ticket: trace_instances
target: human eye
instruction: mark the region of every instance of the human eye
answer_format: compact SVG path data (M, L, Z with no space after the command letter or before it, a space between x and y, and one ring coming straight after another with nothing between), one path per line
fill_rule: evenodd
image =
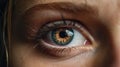
M36 44L37 44L37 48L41 50L39 51L43 51L41 52L54 57L59 57L64 58L76 56L76 55L91 51L93 51L95 47L95 44L94 46L92 40L93 40L91 36L88 32L84 27L79 21L71 20L60 20L58 21L49 22L49 23L43 25L39 30L37 33L37 34L35 38Z
M80 14L79 16L75 16L74 13L61 11L61 12L58 10L45 10L47 9L40 10L33 8L35 9L31 9L26 12L22 19L23 25L23 32L22 32L25 37L24 39L30 40L29 42L34 44L33 46L37 49L38 53L42 53L43 54L51 57L64 58L68 58L73 57L79 55L81 55L85 53L92 52L94 51L97 45L96 45L95 41L86 25L88 21L87 22L88 17L83 16L80 12Z

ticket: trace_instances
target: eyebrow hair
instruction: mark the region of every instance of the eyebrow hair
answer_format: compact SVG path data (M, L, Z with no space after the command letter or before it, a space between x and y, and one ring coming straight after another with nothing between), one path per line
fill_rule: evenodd
M29 9L36 10L40 10L45 9L56 10L68 12L77 13L83 12L92 13L96 13L97 11L98 10L94 7L92 7L86 4L81 4L77 5L69 2L62 2L58 3L54 3L40 4L36 5Z

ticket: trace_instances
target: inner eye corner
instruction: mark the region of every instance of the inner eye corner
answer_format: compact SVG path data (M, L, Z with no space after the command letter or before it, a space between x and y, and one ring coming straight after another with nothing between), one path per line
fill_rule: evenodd
M98 46L96 42L92 37L90 41L89 39L90 44L87 46L90 47L93 49L97 48Z
M94 39L91 35L88 35L88 37L85 37L87 42L86 43L87 46L95 47L96 45L96 43Z

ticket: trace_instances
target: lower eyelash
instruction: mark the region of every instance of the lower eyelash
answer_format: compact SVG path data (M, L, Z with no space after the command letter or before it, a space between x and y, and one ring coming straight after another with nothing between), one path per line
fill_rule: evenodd
M53 57L63 57L67 55L67 57L70 52L71 54L71 48L67 47L68 48L62 48L56 47L58 48L50 46L45 46L48 45L44 42L42 41L39 41L38 45L39 44L37 48L41 49L43 50L39 50L43 52L41 53L47 54L48 56L48 54L52 56Z
M46 54L48 57L48 55L52 57L64 57L65 53L63 52L65 52L65 48L61 49L57 48L54 48L50 49L40 44L39 45L38 44L36 48L38 48L38 50L44 54Z
M65 58L70 57L83 53L87 51L93 50L93 47L87 46L87 49L86 46L82 47L84 46L79 46L79 48L77 47L63 47L55 46L51 46L49 45L48 47L47 43L43 42L45 41L40 40L37 44L38 44L38 47L37 48L43 53L47 55L51 55L49 56L54 57ZM42 50L41 51L41 49L42 49Z

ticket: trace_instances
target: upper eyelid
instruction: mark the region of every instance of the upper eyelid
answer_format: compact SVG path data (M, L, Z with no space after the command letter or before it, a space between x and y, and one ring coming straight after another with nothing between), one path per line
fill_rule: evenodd
M83 21L84 23L83 19L84 21L84 18L86 17L86 19L89 17L93 17L91 15L95 14L94 13L94 9L91 9L93 8L89 6L85 6L85 4L82 4L79 6L72 3L52 3L48 4L40 4L33 7L27 10L22 16L21 20L24 22L30 22L35 23L33 22L39 23L35 21L39 21L38 20L42 21L39 19L41 18L46 20L46 19L50 21L48 22L60 20L62 19L61 15L62 13L65 14L66 18L71 19L73 19ZM42 23L47 21L41 20L44 22L38 22L41 24ZM53 18L55 19L57 20L53 20ZM81 16L86 16L83 17ZM73 16L75 17L72 17Z
M94 18L94 16L96 20L97 14L97 9L96 9L93 7L89 6L85 4L76 5L76 4L71 3L67 2L69 3L63 2L65 3L55 3L43 4L39 4L34 6L26 11L25 12L22 16L22 20L25 21L31 22L31 18L33 23L34 21L33 20L35 19L40 20L40 18L41 18L45 19L46 17L50 19L47 19L50 21L48 22L55 21L59 20L61 19L53 20L52 21L53 17L52 19L53 15L55 19L57 18L61 18L62 20L61 15L62 12L64 16L65 13L67 19L68 16L68 19L72 19L79 20L85 22L87 22L83 19L91 18L89 20ZM75 17L72 17L73 16Z
M95 9L92 7L88 6L84 4L76 5L72 3L50 3L48 4L39 4L34 6L26 11L22 16L22 20L26 22L27 21L28 22L32 22L30 21L34 22L40 20L40 18L45 19L46 18L50 18L48 20L50 21L48 22L55 21L62 19L61 17L61 13L63 13L63 16L65 13L66 17L66 18L71 19L79 20L85 22L87 21L83 21L85 17L87 19L89 17L90 18L91 17L95 17L96 14L97 16ZM53 20L52 16L53 17L56 19L58 20ZM43 22L45 21L43 20L42 20ZM83 15L84 17L82 17ZM40 23L42 23L41 21ZM75 17L72 17L73 16Z
M80 16L80 15L76 14L75 13L79 13L79 14L82 14L83 11L84 13L86 13L87 16L87 18L90 17L88 13L89 13L91 12L94 11L90 6L85 6L85 4L82 4L78 6L78 5L72 4L72 3L50 3L50 4L40 4L33 7L31 8L26 11L25 14L23 15L22 20L24 22L30 25L38 25L36 27L35 26L31 26L36 28L36 27L39 27L47 22L51 22L52 21L53 22L53 21L57 21L63 19L61 18L60 11L59 10L62 9L63 13L65 13L65 18L68 18L68 19L75 19L75 20L80 20L80 21L83 21L85 25L88 24L84 18L84 17L82 17L82 15L81 15L81 17L77 17L77 16ZM54 13L55 12L56 14L59 14L54 16L53 14L47 15L46 16L41 16L44 15L46 12L45 11L48 11L48 13L50 13L53 12ZM70 16L71 15L72 16L72 15L74 16L73 14L75 14L76 16L75 17L71 17L69 18L69 17L66 17L68 15ZM74 8L70 8L68 6L73 6ZM45 17L45 18L40 19L39 17ZM67 13L67 12L73 12L72 14L71 13ZM36 32L38 31L35 28ZM49 9L51 12L48 11ZM34 16L30 15L33 14ZM38 13L35 12L37 11ZM57 7L59 7L58 9ZM51 15L53 15L52 17ZM75 10L75 13L74 13ZM82 12L79 11L82 11ZM94 12L92 13L93 14ZM38 14L38 13L40 13ZM36 17L38 17L36 18ZM53 19L53 18L55 18ZM76 18L78 18L76 19ZM31 19L33 19L31 20ZM36 19L38 19L36 20ZM43 20L43 19L45 19ZM36 22L36 21L38 21ZM58 6L57 6L58 5ZM77 12L76 12L77 11ZM42 12L43 12L43 13ZM47 17L47 18L46 17ZM82 17L82 18L81 17ZM90 19L91 20L91 19ZM85 21L84 20L85 20ZM37 28L38 29L38 28Z

